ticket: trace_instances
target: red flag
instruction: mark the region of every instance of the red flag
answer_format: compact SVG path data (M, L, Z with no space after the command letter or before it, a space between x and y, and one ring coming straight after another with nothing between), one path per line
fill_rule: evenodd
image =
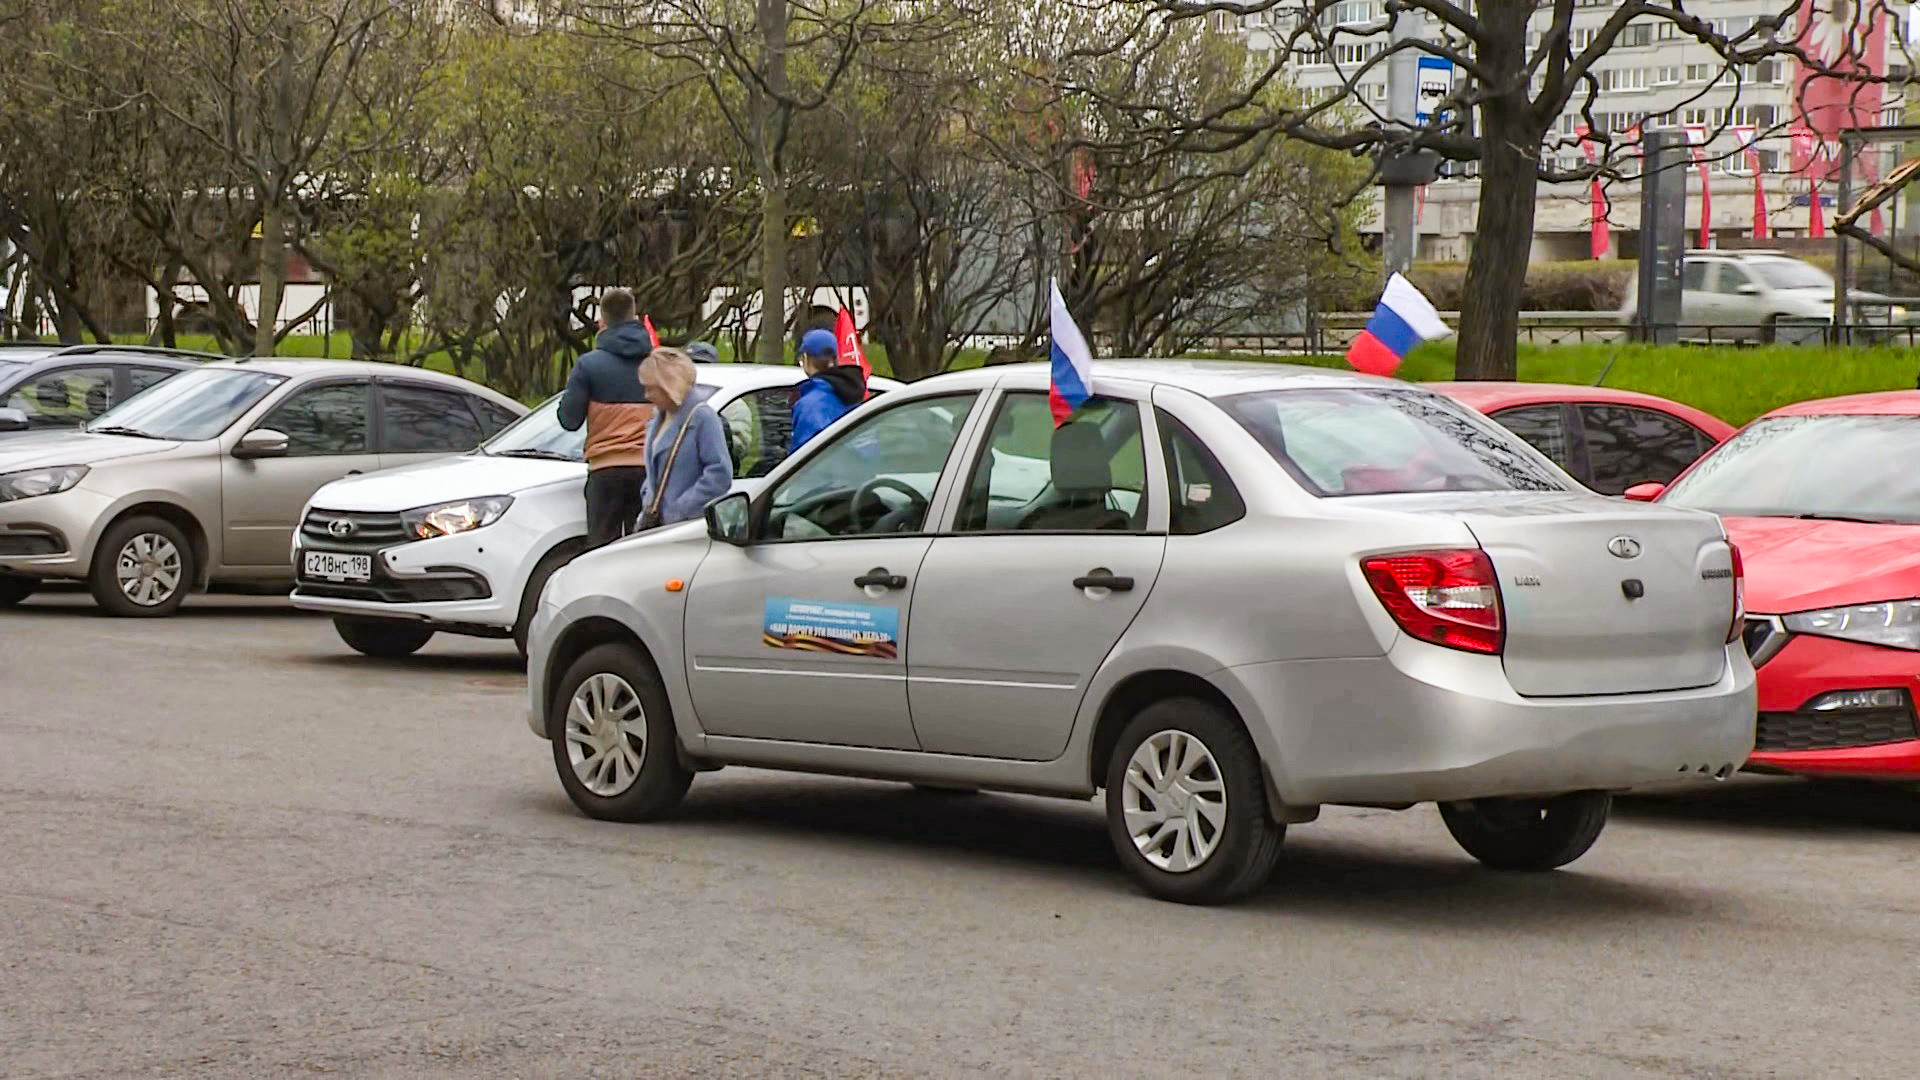
M642 322L650 340L651 347L656 348L660 348L660 343L658 335L650 319L650 315L643 315Z
M1826 234L1823 205L1817 186L1810 185L1809 196L1809 235L1813 238L1824 238Z
M1753 175L1753 222L1752 237L1756 240L1768 239L1768 209L1763 186L1763 174L1757 146L1758 128L1754 125L1740 125L1732 128L1733 134L1743 149L1745 167Z
M859 340L859 335L850 310L842 308L837 317L835 331L838 349L838 358L841 365L856 365L862 370L863 378L871 379L871 366L865 355Z

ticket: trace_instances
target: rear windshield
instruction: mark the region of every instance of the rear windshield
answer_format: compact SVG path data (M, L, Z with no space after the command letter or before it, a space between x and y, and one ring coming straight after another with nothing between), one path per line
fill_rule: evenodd
M1459 491L1564 491L1565 487L1515 436L1473 416L1448 399L1426 392L1363 388L1267 391L1224 398L1220 403L1302 484L1319 496Z

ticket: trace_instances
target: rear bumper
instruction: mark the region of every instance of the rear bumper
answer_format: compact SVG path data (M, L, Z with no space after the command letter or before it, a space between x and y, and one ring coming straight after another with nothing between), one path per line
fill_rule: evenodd
M1521 698L1508 684L1499 658L1471 655L1401 638L1384 657L1272 663L1230 669L1214 676L1250 719L1257 716L1262 729L1255 732L1280 795L1289 804L1352 803L1394 804L1642 787L1684 778L1723 777L1743 764L1754 744L1755 693L1752 670L1739 646L1730 647L1725 672L1712 686L1673 692L1563 698Z

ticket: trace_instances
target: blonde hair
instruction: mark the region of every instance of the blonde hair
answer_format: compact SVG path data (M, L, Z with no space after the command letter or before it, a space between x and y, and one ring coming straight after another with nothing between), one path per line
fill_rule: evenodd
M654 350L641 362L638 374L643 383L659 386L674 403L675 411L684 405L696 382L697 370L692 359L679 349L662 347Z

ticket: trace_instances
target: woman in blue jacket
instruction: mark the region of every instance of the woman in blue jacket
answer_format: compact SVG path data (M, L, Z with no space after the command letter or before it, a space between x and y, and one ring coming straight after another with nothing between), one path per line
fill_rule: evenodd
M647 470L642 492L642 528L700 518L707 503L730 490L733 480L733 467L723 422L706 401L713 391L695 386L696 370L693 361L676 348L655 349L640 366L639 375L647 398L657 409L648 430L646 444Z

